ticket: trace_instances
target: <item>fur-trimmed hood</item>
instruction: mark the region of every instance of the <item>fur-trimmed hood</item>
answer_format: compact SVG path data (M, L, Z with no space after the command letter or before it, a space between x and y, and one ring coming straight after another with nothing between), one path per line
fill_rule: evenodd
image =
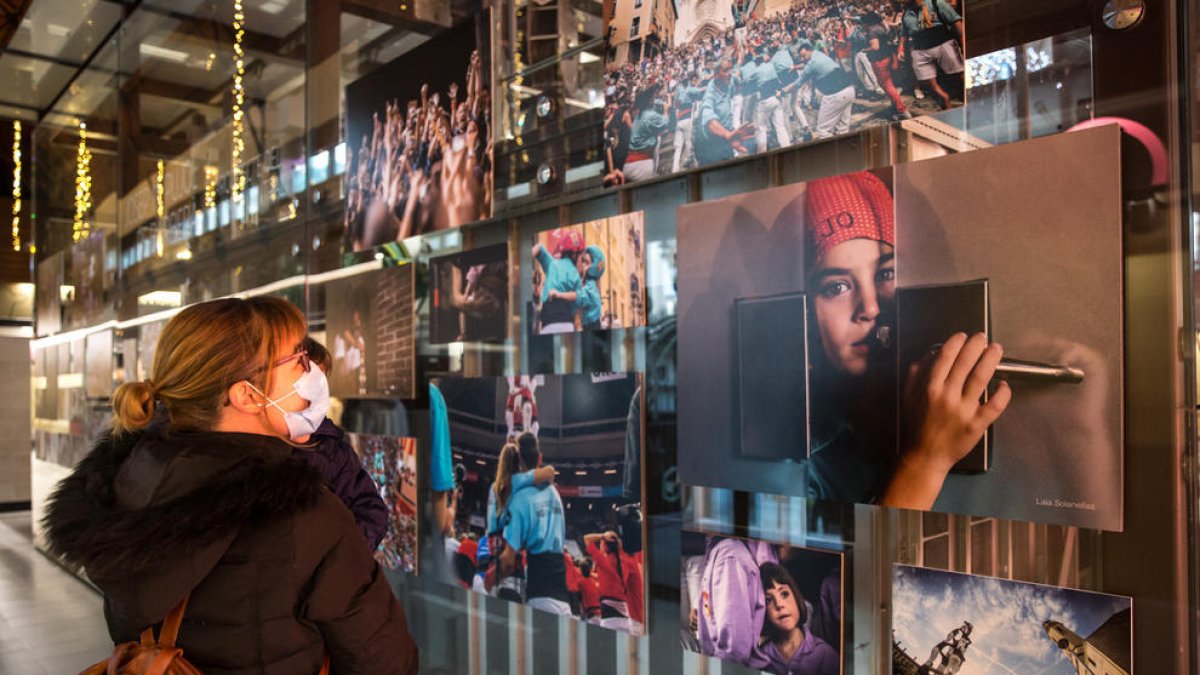
M43 522L49 550L70 565L82 568L105 592L134 593L141 610L151 617L170 608L213 569L240 529L313 507L323 488L319 473L292 455L292 447L273 437L238 433L149 431L116 437L107 434L51 496Z

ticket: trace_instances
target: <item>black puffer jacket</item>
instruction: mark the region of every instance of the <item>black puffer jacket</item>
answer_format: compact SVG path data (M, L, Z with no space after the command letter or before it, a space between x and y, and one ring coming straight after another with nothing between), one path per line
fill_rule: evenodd
M186 658L210 675L309 675L317 672L327 649L335 675L417 673L417 650L409 635L404 614L345 506L323 486L317 472L293 456L292 448L276 438L251 434L150 431L102 441L52 495L44 521L49 548L70 564L81 566L104 593L109 632L115 642L135 640L142 628L158 624L190 589L192 593L178 640Z

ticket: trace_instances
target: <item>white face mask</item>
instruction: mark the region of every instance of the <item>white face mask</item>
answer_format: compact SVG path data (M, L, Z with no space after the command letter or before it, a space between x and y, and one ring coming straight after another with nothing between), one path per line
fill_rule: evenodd
M327 379L322 370L314 364L309 371L303 374L293 385L293 391L275 400L268 399L264 405L271 405L280 411L288 428L290 440L304 439L314 433L324 420L330 405L330 395ZM297 395L310 403L308 407L299 411L286 411L278 403L294 395ZM252 384L247 382L252 389L266 398L265 394Z

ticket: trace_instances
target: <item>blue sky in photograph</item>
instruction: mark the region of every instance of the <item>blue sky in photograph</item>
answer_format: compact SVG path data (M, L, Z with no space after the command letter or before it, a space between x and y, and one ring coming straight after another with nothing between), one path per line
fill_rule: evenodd
M959 674L1075 675L1075 669L1046 634L1042 625L1045 620L1056 620L1085 638L1116 612L1130 607L1130 598L900 565L893 566L893 634L917 662L924 662L935 645L966 620L973 624L972 644L966 653L966 662Z

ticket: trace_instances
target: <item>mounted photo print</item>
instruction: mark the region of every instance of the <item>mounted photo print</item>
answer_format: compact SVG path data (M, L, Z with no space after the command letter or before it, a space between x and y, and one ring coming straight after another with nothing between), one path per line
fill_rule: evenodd
M893 675L1023 673L1054 675L1097 674L1124 675L1132 674L1132 599L1127 597L902 565L893 565L892 592Z
M686 483L850 502L871 502L879 497L896 451L893 352L877 330L888 321L885 310L895 292L895 234L890 168L801 183L683 207L678 210L678 392L680 480ZM864 312L858 309L860 295L874 304Z
M417 438L356 434L351 433L346 436L378 490L381 497L388 508L387 530L374 555L384 568L408 573L418 572L419 530L418 501L418 478L416 454Z
M1112 530L1123 528L1123 250L1119 131L1111 126L779 187L678 208L678 353L679 476L687 484ZM1080 180L1104 190L1086 195L1071 188Z
M443 378L435 380L430 394L445 401L443 411L433 406L433 474L453 472L458 481L452 539L447 539L448 566L459 586L634 635L645 634L646 599L642 470L641 375L605 373L601 374L516 376L504 378Z
M416 393L416 376L415 369L416 347L414 308L415 267L412 263L393 267L367 269L360 273L326 282L325 292L328 299L326 313L326 344L333 361L329 379L331 395L341 398L391 398L412 399Z
M437 344L456 342L502 342L508 338L509 306L509 248L506 243L430 259L430 343Z
M346 86L346 137L349 150L344 217L344 251L355 252L437 230L452 228L490 217L492 209L492 154L490 32L486 10L448 29Z
M964 25L960 4L937 0L848 0L793 3L770 0L698 0L671 4L630 0L606 0L605 185L622 184L671 174L690 168L847 134L868 127L961 107L964 99Z
M644 326L646 322L645 293L645 239L644 212L634 212L541 232L536 235L532 251L531 275L534 313L533 322L535 333L540 335Z
M88 398L99 399L106 399L111 396L114 390L114 336L112 330L104 330L86 335L85 358L86 369L85 378L86 394Z
M684 648L757 670L784 675L839 675L842 671L844 647L843 609L844 565L841 552L770 543L765 541L683 530L681 597L681 640Z

